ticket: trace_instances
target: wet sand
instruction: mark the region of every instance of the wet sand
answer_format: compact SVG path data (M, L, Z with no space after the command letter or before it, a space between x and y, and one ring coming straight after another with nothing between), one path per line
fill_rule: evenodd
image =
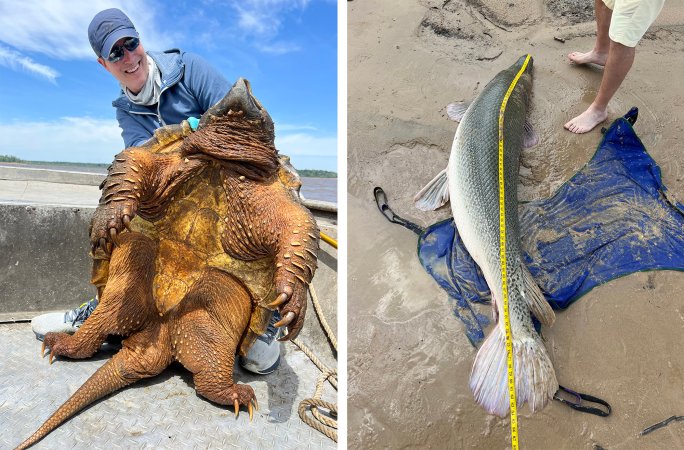
M600 127L580 137L562 129L564 123L587 108L600 84L601 69L569 65L566 55L573 50L589 51L594 42L593 2L546 0L523 2L488 0L379 2L348 1L348 227L349 231L348 286L348 444L350 448L505 448L510 446L509 420L487 415L474 401L467 384L475 352L465 336L461 322L451 315L446 293L423 270L416 255L416 234L386 221L376 210L372 187L383 186L394 212L425 226L451 215L448 207L427 214L412 207L412 196L446 165L456 125L446 118L445 107L449 102L471 100L495 74L528 52L536 59L531 117L542 143L523 153L519 192L520 201L547 197L584 165L593 154L600 140ZM560 383L607 400L614 410L608 419L580 413L555 402L532 416L526 406L519 411L520 448L579 449L684 448L684 422L678 422L640 438L639 431L673 415L684 415L684 274L670 271L634 274L602 285L556 316L556 324L543 332ZM634 66L610 106L608 124L635 105L641 110L635 130L662 170L664 182L676 199L684 202L684 132L684 87L676 81L684 70L684 3L667 2L658 20L637 48Z

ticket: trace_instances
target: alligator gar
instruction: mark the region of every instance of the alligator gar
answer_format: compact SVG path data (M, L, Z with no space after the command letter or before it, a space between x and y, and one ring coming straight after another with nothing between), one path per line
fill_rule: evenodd
M422 209L433 209L450 198L455 224L466 248L481 269L492 294L494 313L497 323L477 353L470 376L470 386L476 399L488 412L503 417L509 413L510 399L508 394L506 335L503 307L502 263L505 262L517 405L528 403L533 412L543 408L559 388L553 367L542 341L534 328L530 312L545 325L552 325L555 315L523 262L520 246L517 195L519 159L523 145L527 107L531 93L533 59L526 54L509 68L498 73L487 85L463 114L454 139L448 166L417 197L423 196ZM500 220L499 148L500 139L503 143L504 220ZM505 226L504 253L501 241L501 223ZM450 113L458 114L452 106Z

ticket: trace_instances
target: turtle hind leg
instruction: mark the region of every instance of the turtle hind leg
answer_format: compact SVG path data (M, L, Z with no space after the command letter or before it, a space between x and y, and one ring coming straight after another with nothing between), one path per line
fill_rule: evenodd
M106 283L101 292L100 301L96 308L74 335L63 333L47 333L44 340L44 348L51 348L51 358L58 355L73 358L86 358L92 356L100 347L109 334L127 336L144 327L151 322L157 320L154 310L154 302L152 296L152 281L154 274L154 260L157 252L155 243L149 238L139 233L124 233L119 236L119 244L112 253Z
M168 342L168 333L164 325L156 325L131 336L123 342L123 348L101 367L61 406L46 421L34 434L17 447L23 449L35 444L60 425L84 408L99 399L107 395L139 380L157 375L165 369L171 362L171 355Z
M170 332L171 343L176 359L184 366L193 373L195 388L198 394L214 402L235 407L236 415L240 406L246 406L252 413L252 402L256 405L255 393L250 386L235 384L233 378L233 368L238 347L247 333L253 306L251 296L243 285L231 275L217 270L207 270L197 281L180 304L171 323Z

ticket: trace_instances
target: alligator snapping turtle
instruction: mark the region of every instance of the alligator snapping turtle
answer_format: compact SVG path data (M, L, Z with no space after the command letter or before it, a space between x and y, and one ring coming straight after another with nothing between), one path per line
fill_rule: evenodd
M306 308L306 290L315 272L319 232L311 213L298 202L299 179L286 162L277 156L272 119L251 93L249 83L241 78L220 102L203 115L196 133L187 122L159 129L144 146L128 148L116 156L101 187L103 195L91 221L90 236L94 258L92 280L99 292L100 304L73 336L63 333L47 333L42 347L50 349L50 363L55 354L77 359L92 356L110 333L124 336L121 350L99 369L19 448L31 446L91 402L136 381L159 374L174 360L192 372L197 393L217 403L234 406L236 415L243 404L252 416L252 402L257 405L252 387L233 383L233 366L236 353L245 354L258 335L263 333L276 307L284 317L276 326L289 326L285 339L295 338L302 326Z

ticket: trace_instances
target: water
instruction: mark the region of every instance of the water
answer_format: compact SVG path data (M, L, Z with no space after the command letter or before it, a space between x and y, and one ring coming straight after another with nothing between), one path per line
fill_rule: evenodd
M302 185L301 194L304 198L312 200L319 200L337 204L337 178L312 178L302 177Z

